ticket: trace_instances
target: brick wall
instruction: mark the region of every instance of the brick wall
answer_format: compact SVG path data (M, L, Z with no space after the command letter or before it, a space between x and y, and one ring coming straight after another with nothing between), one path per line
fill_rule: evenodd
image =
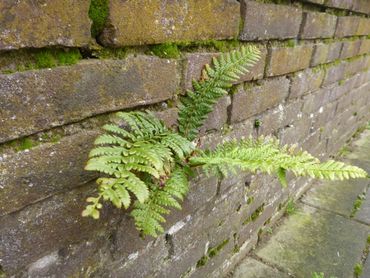
M115 111L131 109L152 109L170 126L176 125L176 97L191 86L191 79L199 77L202 66L219 52L245 44L255 44L261 49L262 59L232 88L234 93L221 99L202 129L201 146L210 148L225 139L274 134L284 143L296 143L323 159L335 154L352 134L370 119L370 2L366 0L287 0L283 1L215 0L200 1L128 0L91 1L65 0L24 1L2 0L0 4L0 274L21 277L222 277L258 242L258 234L280 217L288 198L298 198L311 184L310 180L290 178L289 187L283 190L273 177L241 173L236 177L221 180L199 173L193 180L182 211L174 211L168 218L165 234L156 239L139 237L130 218L124 213L106 206L99 221L80 217L86 197L94 191L96 174L83 170L93 140Z

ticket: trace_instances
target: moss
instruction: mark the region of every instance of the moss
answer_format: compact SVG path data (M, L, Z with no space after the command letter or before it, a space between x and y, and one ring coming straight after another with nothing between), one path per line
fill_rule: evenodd
M285 213L287 215L291 215L295 213L296 211L296 206L294 201L291 197L286 204Z
M198 261L196 265L197 268L201 267L207 264L208 260L209 260L208 256L202 256Z
M248 205L252 203L253 203L254 199L254 197L252 196L250 197L248 197L247 202Z
M364 192L360 194L359 194L353 205L352 211L351 212L350 217L354 217L357 212L360 208L363 202L366 198L366 193Z
M33 140L30 138L21 138L23 139L18 139L11 142L9 144L14 150L14 151L18 152L30 149L38 145L39 144L37 141Z
M362 264L358 263L354 266L354 276L356 277L360 277L363 271L363 267Z
M255 210L242 224L243 225L245 225L256 220L262 213L264 210L264 208L265 204L263 204Z
M0 72L4 74L8 74L13 73L19 71L23 71L35 69L50 68L57 66L77 64L76 63L83 57L78 49L51 49L45 48L43 49L32 50L22 51L12 51L9 53L5 53L2 59L2 63L0 66L3 68Z
M258 2L268 4L284 4L288 5L293 3L289 0L255 0Z
M342 156L341 157L348 155L350 152L350 150L348 146L343 146L343 148L342 146L338 152L338 156Z
M88 14L93 23L92 24L91 29L91 33L92 37L96 37L102 32L109 14L109 1L107 0L91 0L90 6Z
M262 121L259 119L255 119L254 123L254 127L257 128L258 128L262 125Z
M179 58L181 55L181 53L177 45L173 43L163 43L165 44L154 45L150 47L150 52L155 55L162 58Z
M229 240L230 239L226 239L223 241L218 245L208 250L207 255L208 253L209 258L213 258L215 256L228 244Z
M338 16L344 16L348 15L348 11L344 10L336 9L327 8L325 11L326 13Z
M94 51L92 54L94 57L102 59L123 59L128 56L129 48L125 47L127 48L102 48Z

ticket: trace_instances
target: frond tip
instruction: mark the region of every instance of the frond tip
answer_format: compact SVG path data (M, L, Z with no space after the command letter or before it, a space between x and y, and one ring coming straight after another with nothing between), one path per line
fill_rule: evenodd
M290 171L297 176L307 176L318 179L339 180L354 178L365 178L369 175L361 168L332 160L322 163L307 152L299 150L295 150L295 146L280 146L278 140L262 137L256 140L250 139L239 141L231 141L218 146L216 150L212 151L207 151L198 156L190 157L190 164L196 166L202 166L208 173L227 175L230 173L236 173L236 170L247 170L253 172L260 171L270 174L275 173L278 177L282 185L286 185L286 171Z
M190 140L194 140L198 133L198 130L207 118L207 116L213 109L213 105L223 96L227 95L227 89L231 87L233 83L237 82L239 78L248 72L248 68L254 65L260 59L260 53L259 49L253 46L245 46L237 50L222 54L218 57L213 59L213 67L206 65L202 73L203 79L200 81L193 81L194 92L189 90L186 95L181 98L181 103L179 107L179 130L180 134Z

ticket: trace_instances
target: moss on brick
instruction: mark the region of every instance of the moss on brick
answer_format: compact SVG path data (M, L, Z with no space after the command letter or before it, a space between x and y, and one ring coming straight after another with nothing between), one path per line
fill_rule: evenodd
M225 239L225 240L221 242L221 243L214 247L208 250L207 255L208 253L209 258L213 258L215 256L228 244L229 240L230 239Z
M150 48L150 52L155 55L162 58L179 58L181 55L181 53L176 44L172 43L163 43L165 44L160 44L151 46Z
M46 49L29 50L11 51L3 55L0 59L0 73L7 74L13 73L19 71L23 71L35 69L51 68L56 66L69 65L75 64L83 58L79 50L80 49L54 49L44 48Z
M89 12L89 16L93 23L92 22L91 33L92 37L96 37L102 32L109 14L109 1L107 0L91 0L91 2Z

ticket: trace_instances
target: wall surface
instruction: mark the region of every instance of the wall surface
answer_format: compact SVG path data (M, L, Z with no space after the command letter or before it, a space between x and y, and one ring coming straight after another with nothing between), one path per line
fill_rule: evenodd
M114 111L145 108L153 110L170 126L176 125L176 97L191 87L191 79L199 77L201 68L217 53L250 43L259 46L263 58L233 88L233 94L220 100L202 130L201 146L214 146L222 140L261 135L275 135L284 143L296 143L324 160L337 152L354 133L370 119L370 0L265 0L261 1L235 0L92 0L22 0L1 0L0 5L0 276L31 277L223 277L258 242L258 233L282 216L284 205L289 198L298 198L312 183L306 179L290 179L290 186L283 190L274 177L241 173L236 177L222 180L199 173L193 180L182 211L173 211L165 225L166 233L158 238L141 239L127 214L107 206L99 221L80 217L86 198L96 190L94 173L84 171L88 151L101 126L109 121Z

